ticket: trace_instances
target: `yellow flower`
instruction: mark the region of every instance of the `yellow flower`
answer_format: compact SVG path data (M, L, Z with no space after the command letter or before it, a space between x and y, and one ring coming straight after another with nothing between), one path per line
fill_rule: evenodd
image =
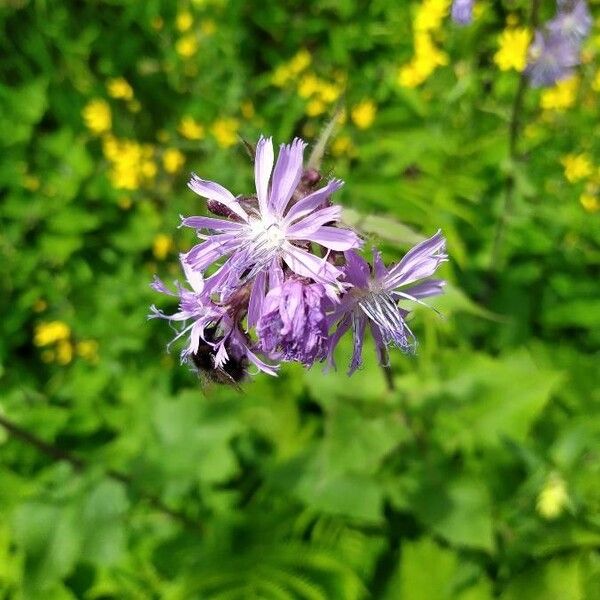
M551 474L547 480L538 496L536 507L539 514L547 519L555 519L561 514L568 503L569 499L565 482L558 474Z
M201 21L200 27L201 33L205 35L205 36L209 36L213 35L216 31L216 26L215 22L211 19L205 19Z
M329 103L335 102L339 97L341 93L341 87L337 85L326 82L322 82L322 83L319 87L318 93L320 97L324 102Z
M118 78L109 79L106 84L108 93L112 98L128 100L132 99L134 94L131 85L122 77L116 77Z
M141 172L144 177L151 179L155 177L158 169L156 163L152 160L144 160L141 165Z
M193 22L193 18L192 14L188 11L184 11L177 14L176 19L176 28L181 32L185 32L189 30L192 26Z
M173 174L179 171L183 166L185 162L185 157L182 152L175 148L169 148L164 151L162 158L163 166L167 173Z
M306 114L311 117L317 116L325 112L326 106L323 101L317 98L314 98L309 101L306 106Z
M192 56L197 52L198 48L198 43L196 38L193 34L189 34L182 37L178 39L175 45L175 49L179 55L185 58L188 58Z
M308 67L311 63L312 58L309 52L305 49L301 49L296 55L292 57L289 63L289 67L290 71L294 74L298 74Z
M62 340L57 343L56 350L56 360L60 365L65 365L71 362L73 355L73 346L69 340Z
M44 322L37 325L34 334L34 344L37 346L46 346L69 338L71 331L68 325L60 321L52 321L50 322Z
M78 342L76 348L77 354L81 357L91 362L97 362L98 358L98 342L94 340L83 340Z
M101 99L93 99L83 109L82 114L85 124L89 130L96 134L100 134L110 130L112 123L111 112L110 107L106 101Z
M172 249L173 247L173 241L171 237L165 234L157 234L154 239L153 244L153 254L156 259L160 260L164 260Z
M592 164L589 158L586 154L580 154L578 155L570 154L563 157L561 161L564 167L564 173L566 178L569 182L574 183L590 176L593 170Z
M331 151L334 156L341 156L345 154L349 155L353 153L353 146L352 141L350 137L346 135L343 135L333 140L331 147Z
M153 146L148 144L143 145L131 140L120 140L111 135L103 137L103 152L105 156L112 164L108 174L112 184L117 189L135 190L139 188L145 178L152 179L156 173L156 166L152 159L154 152Z
M365 129L371 126L375 118L377 108L375 103L370 100L364 100L351 109L351 118L355 125L361 129Z
M291 70L289 68L287 64L283 64L276 67L271 77L271 83L277 87L284 87L288 81L292 76Z
M301 78L298 84L297 90L300 97L304 98L308 98L314 94L319 90L320 84L318 77L312 73L305 73Z
M219 146L226 148L230 147L236 144L238 140L237 137L237 133L239 129L239 121L234 118L225 117L216 120L211 127L211 131Z
M448 55L436 47L428 33L416 32L414 42L415 54L411 62L401 67L398 73L398 84L403 87L416 87L425 81L435 70L437 66L442 66L448 64Z
M164 20L159 16L157 16L152 19L151 24L152 28L157 31L159 31L163 28L164 24Z
M241 108L240 109L243 117L248 120L253 118L255 114L255 110L253 104L250 100L246 100L241 104Z
M418 8L414 20L414 29L417 31L432 31L440 29L444 18L448 13L450 5L450 0L424 0Z
M531 32L526 28L510 28L504 30L499 38L499 43L500 47L494 56L494 60L500 69L503 71L514 69L520 72L524 70L527 62L527 53L531 38Z
M586 211L590 213L594 213L600 210L600 202L597 196L592 194L586 193L582 193L579 199L582 206Z
M187 139L192 140L199 140L204 138L205 134L204 126L196 121L193 117L189 116L184 116L181 120L178 127L178 130L181 135Z
M593 80L591 86L594 91L600 92L600 70L599 68L596 72Z
M552 87L543 91L540 100L541 107L547 110L554 110L559 111L570 107L574 105L579 84L579 78L576 74L560 81Z
M30 191L37 191L40 187L40 180L38 176L32 175L25 175L23 179L23 187Z

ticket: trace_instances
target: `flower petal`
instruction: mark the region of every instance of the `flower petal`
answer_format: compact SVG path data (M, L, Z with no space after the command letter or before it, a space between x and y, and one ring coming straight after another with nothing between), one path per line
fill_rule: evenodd
M204 279L201 272L193 269L192 268L185 259L187 255L183 254L180 254L180 261L188 282L195 293L200 294L204 291Z
M247 318L248 328L255 327L261 316L265 295L266 271L261 271L256 277L252 288L248 306Z
M299 182L302 175L303 163L303 156L306 143L299 138L295 138L290 145L281 144L276 165L273 174L270 201L270 208L273 213L281 218Z
M307 239L310 234L314 232L327 223L335 223L341 218L341 206L331 206L319 210L306 216L287 228L286 233L286 237L293 239Z
M411 249L398 264L389 269L389 272L384 281L389 290L402 285L406 285L415 281L431 276L435 271L440 263L447 260L447 255L445 251L445 239L440 230L430 238L420 243Z
M307 240L317 243L332 250L341 251L346 251L360 246L362 242L355 232L335 227L323 226L316 231L306 236Z
M288 225L299 219L308 215L320 206L325 203L328 197L343 186L344 182L338 179L333 179L324 187L310 194L292 206L287 214L284 221Z
M193 247L183 258L188 265L197 271L201 271L221 257L229 253L239 245L239 239L235 236L231 234L221 234L213 237Z
M216 201L224 205L244 220L248 222L248 215L231 192L219 184L211 181L203 180L193 173L187 186L193 191L204 198Z
M269 213L268 200L268 194L269 182L273 168L274 156L272 137L265 138L261 135L256 147L254 167L255 169L255 182L260 212L264 216Z
M238 231L243 225L235 222L216 218L201 216L193 216L182 218L181 222L181 226L197 229L207 229L215 231Z
M330 263L304 250L287 243L283 247L283 259L292 271L301 276L311 278L315 281L325 284L335 284L342 273L341 271Z
M407 289L406 290L410 295L416 298L424 298L442 294L447 281L436 279L435 279L425 281Z
M352 314L353 347L353 352L348 372L348 375L352 375L362 364L362 351L367 320L363 315Z

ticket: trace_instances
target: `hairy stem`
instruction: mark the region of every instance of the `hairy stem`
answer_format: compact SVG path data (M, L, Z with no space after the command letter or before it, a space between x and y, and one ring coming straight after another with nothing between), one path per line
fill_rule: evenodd
M0 425L14 438L34 448L54 461L66 462L79 472L83 472L91 466L89 462L45 441L8 419L4 415L0 415ZM139 489L131 476L114 470L108 469L105 474L110 478L123 484L133 491L141 498L159 511L178 521L190 529L202 530L201 524L191 519L183 513L167 506L158 496Z

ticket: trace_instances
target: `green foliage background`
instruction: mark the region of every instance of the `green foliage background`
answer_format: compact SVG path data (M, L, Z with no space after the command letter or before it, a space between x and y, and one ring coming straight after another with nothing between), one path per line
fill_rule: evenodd
M584 185L566 182L560 160L565 154L586 152L599 163L599 94L590 87L598 67L598 43L591 41L576 103L571 109L550 114L539 109L540 91L526 91L518 161L509 160L508 129L519 74L499 72L492 59L508 13L524 22L528 1L489 2L475 25L461 30L446 20L436 36L450 61L416 90L399 87L396 70L412 56L411 18L417 3L380 0L260 1L129 1L5 0L0 3L0 286L0 415L72 458L65 461L0 428L0 599L240 599L575 600L600 599L600 382L599 215L585 211L578 200ZM363 369L351 377L286 366L277 380L259 375L240 392L214 385L203 391L195 375L164 351L172 332L163 322L146 322L149 304L160 301L147 285L155 271L168 281L178 276L175 248L190 247L190 232L176 229L179 214L200 214L203 202L184 187L189 169L238 191L251 189L252 171L242 145L221 148L210 129L217 118L238 118L240 136L252 141L263 131L282 143L298 133L313 142L334 108L311 118L293 80L282 87L271 85L272 72L304 48L313 56L309 69L325 79L346 73L345 106L371 99L378 107L373 125L362 130L348 118L335 135L349 137L353 151L325 155L324 168L347 181L339 199L348 209L347 218L394 261L420 236L444 229L451 259L442 272L450 282L448 293L433 304L444 316L418 309L413 324L421 343L416 357L392 356L396 390L390 392L368 346ZM159 171L151 184L129 192L113 188L99 138L86 129L81 110L95 97L109 101L116 136L153 144ZM98 359L75 356L62 365L33 343L37 326L54 320L69 324L73 344L90 339L98 344ZM198 35L198 52L186 59L177 54L176 13L190 10L193 35L209 19L216 31ZM516 183L498 263L489 265L495 228L502 215L507 177ZM106 95L106 80L122 76L132 85L140 111ZM205 126L206 136L195 143L179 136L176 125L188 114ZM178 148L187 158L184 169L166 174L159 159L166 148ZM175 246L163 261L153 248L157 234L173 236ZM546 518L537 506L542 493L555 493L556 518ZM542 1L543 16L551 14L554 2Z

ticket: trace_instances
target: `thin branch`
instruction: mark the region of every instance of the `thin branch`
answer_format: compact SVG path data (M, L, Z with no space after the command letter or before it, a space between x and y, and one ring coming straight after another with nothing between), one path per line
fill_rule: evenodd
M496 224L492 245L490 264L491 270L499 270L501 253L506 227L513 209L515 186L515 175L511 164L511 169L507 176L505 183L504 199L501 213ZM522 125L523 105L528 84L526 72L522 71L520 77L518 87L513 102L509 124L509 159L512 164L518 159L517 147ZM531 31L537 29L540 0L532 0L529 22Z
M83 472L93 465L89 462L45 441L8 419L4 415L0 415L0 425L14 438L32 447L55 461L65 462L72 466L76 472ZM191 519L183 513L166 505L158 496L139 489L131 476L109 468L105 473L108 477L125 485L156 509L191 529L202 530L202 525L198 522Z

